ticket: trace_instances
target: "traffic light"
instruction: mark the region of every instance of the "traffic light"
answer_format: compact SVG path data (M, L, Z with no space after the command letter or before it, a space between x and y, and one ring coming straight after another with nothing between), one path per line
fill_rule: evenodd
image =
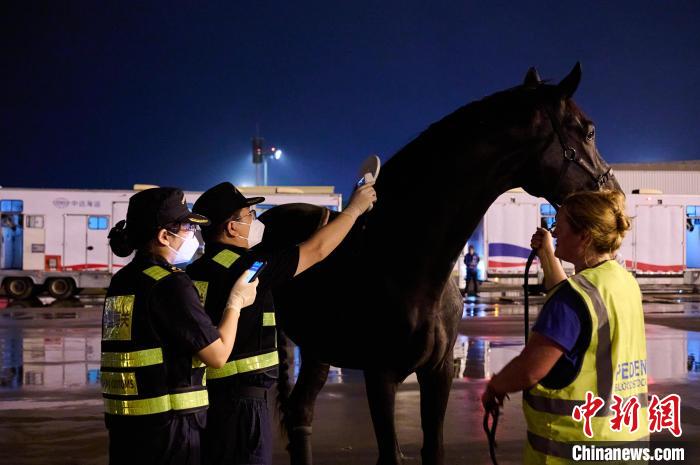
M263 151L264 139L259 137L252 137L252 148L253 164L259 164L263 163Z

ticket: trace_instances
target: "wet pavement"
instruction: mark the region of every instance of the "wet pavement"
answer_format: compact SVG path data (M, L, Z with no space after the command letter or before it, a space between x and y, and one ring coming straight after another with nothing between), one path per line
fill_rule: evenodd
M39 308L0 308L0 464L106 464L107 440L102 418L99 381L100 331L101 308L81 307L71 303ZM516 300L467 301L454 354L455 377L445 422L446 464L490 464L479 399L488 378L519 353L523 346L522 305ZM650 391L662 397L675 392L682 397L681 415L683 431L681 445L700 441L700 302L694 297L659 296L645 299ZM373 464L376 460L376 448L361 373L353 370L334 370L316 405L313 442L315 463L320 465ZM406 463L419 463L421 438L418 385L414 377L409 377L398 392L396 420L399 438ZM525 423L520 408L520 395L514 395L506 405L498 430L498 458L501 465L521 463ZM283 441L278 435L275 447L274 464L288 463ZM541 301L535 300L532 310L533 321ZM686 458L686 463L700 463L698 456Z

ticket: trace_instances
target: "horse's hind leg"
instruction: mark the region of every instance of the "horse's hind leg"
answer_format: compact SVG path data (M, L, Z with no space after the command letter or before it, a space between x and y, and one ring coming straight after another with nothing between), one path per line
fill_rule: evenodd
M365 370L365 381L370 410L379 452L378 465L401 465L402 457L397 438L394 419L395 399L398 383L394 375L375 371Z
M290 396L289 402L284 421L289 440L288 449L291 465L312 465L312 459L311 438L314 404L317 396L325 384L328 375L329 365L309 357L302 353L302 361L298 378Z
M440 366L426 370L418 370L417 375L420 387L421 422L424 438L421 453L423 465L444 465L443 426L449 394L452 382L453 368L451 359L448 357Z

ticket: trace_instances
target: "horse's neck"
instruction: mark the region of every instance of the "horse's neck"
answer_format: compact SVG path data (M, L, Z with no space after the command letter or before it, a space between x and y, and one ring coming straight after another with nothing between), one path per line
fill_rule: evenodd
M463 246L493 201L502 193L516 185L516 174L521 167L519 157L507 150L490 148L478 141L472 141L465 147L454 148L454 153L426 153L431 144L428 139L416 144L418 140L408 146L386 165L377 187L379 197L376 214L371 223L369 244L373 253L385 259L389 275L403 281L418 293L433 290L438 293L448 277Z

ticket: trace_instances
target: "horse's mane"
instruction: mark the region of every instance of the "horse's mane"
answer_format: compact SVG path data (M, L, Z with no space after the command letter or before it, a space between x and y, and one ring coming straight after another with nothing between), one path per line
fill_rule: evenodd
M413 145L423 140L442 139L447 135L466 137L477 135L481 137L500 131L504 127L516 124L532 124L540 121L533 117L539 102L551 101L559 97L557 86L549 84L550 80L541 80L535 87L520 85L497 92L466 104L439 120L431 124L395 153L392 159L401 153L402 157L409 157ZM572 118L577 117L587 119L573 100L569 99L567 103L568 116ZM435 145L446 145L451 142L446 140Z
M401 159L406 160L413 158L411 152L419 156L420 150L411 150L415 145L428 140L443 140L446 135L469 137L473 134L481 136L498 130L503 127L505 120L520 119L524 121L532 114L522 111L516 112L515 109L534 109L534 99L543 98L553 86L542 84L534 88L527 88L521 85L494 93L477 100L470 102L430 125L402 147L387 162L392 164L396 163L399 154ZM451 144L448 139L433 145Z

